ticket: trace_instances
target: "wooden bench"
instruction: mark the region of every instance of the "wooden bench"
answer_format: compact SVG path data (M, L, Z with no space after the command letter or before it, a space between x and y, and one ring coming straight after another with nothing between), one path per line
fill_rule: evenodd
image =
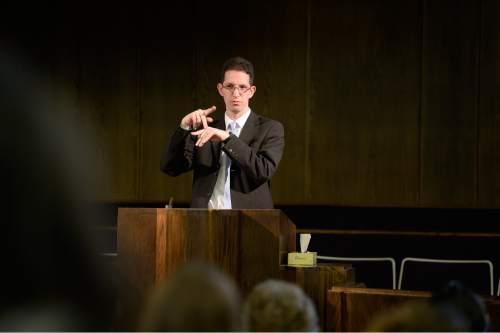
M355 331L359 332L365 330L367 325L376 315L382 311L386 311L407 301L415 299L425 299L431 296L431 292L417 291L412 291L384 289L332 287L327 294L327 299L325 327L325 331ZM500 331L500 297L483 297L486 303L490 317L490 331Z

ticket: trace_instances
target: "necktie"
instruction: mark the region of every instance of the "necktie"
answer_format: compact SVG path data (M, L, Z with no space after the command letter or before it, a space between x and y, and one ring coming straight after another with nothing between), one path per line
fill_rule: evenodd
M230 184L230 179L231 159L227 156L229 155L225 154L225 169L224 196L224 208L227 209L231 209L232 207L231 201ZM239 126L236 122L232 122L228 124L228 129L229 133L231 133L237 136L238 136L239 132Z

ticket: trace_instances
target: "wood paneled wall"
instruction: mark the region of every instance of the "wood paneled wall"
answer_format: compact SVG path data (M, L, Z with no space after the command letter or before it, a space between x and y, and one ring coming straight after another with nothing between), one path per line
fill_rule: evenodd
M163 202L173 195L176 202L189 202L191 194L191 174L173 178L159 172L159 160L169 136L183 115L197 108L216 105L220 117L225 106L215 90L223 60L234 55L243 55L255 64L257 92L251 107L257 112L281 121L287 130L285 154L272 184L275 202L281 204L320 204L365 206L444 207L500 207L500 7L497 0L377 0L223 1L213 3L204 1L171 1L161 4L142 3L133 5L104 3L97 7L81 2L62 8L43 8L43 20L35 13L4 35L18 45L19 59L31 59L45 80L58 111L72 118L71 126L89 131L95 137L97 161L93 167L100 182L91 200L118 202Z

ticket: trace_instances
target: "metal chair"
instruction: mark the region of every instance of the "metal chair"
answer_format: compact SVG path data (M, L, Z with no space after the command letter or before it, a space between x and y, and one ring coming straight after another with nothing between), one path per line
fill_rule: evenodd
M500 296L500 277L499 279L498 288L497 292L497 296Z
M493 270L494 272L493 263L489 260L452 260L438 259L420 258L408 257L404 258L401 264L400 273L398 283L398 289L401 289L406 264L410 262L420 263L443 264L457 264L461 265L464 264L485 265L489 268L489 283L490 295L494 296L494 277ZM499 287L499 294L500 292L500 285Z
M396 289L396 263L394 259L389 257L374 257L368 258L354 257L341 257L321 256L317 256L317 259L332 261L355 262L388 262L391 264L392 278L392 289Z

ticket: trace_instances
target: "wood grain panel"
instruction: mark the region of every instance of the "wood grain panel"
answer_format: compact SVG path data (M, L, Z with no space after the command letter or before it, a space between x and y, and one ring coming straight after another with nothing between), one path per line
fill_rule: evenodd
M85 8L77 17L80 37L80 98L79 105L82 115L82 125L92 130L96 141L97 165L96 169L100 182L96 199L108 201L132 201L137 198L138 180L137 175L139 127L138 116L137 79L137 50L133 11L125 7L116 13L116 8L111 4L102 4L97 11L93 8Z
M168 209L120 208L118 217L119 237L118 251L120 258L120 266L131 282L144 275L140 290L144 291L152 283L157 283L176 271L180 266L193 260L200 260L212 263L225 271L237 281L244 292L248 292L255 284L268 278L279 278L283 254L295 251L295 225L279 210L217 210L195 209ZM139 256L144 255L144 260ZM136 264L138 269L133 269Z
M221 0L216 7L211 2L199 1L194 2L192 29L195 34L195 47L193 65L194 102L197 108L205 108L213 105L217 106L217 111L213 114L217 118L224 117L225 106L222 97L218 94L216 86L221 79L220 73L223 63L227 58L239 55L247 58L249 43L247 37L250 26L251 19L247 10L247 3L240 3L237 7L230 0ZM230 17L238 17L231 21Z
M419 1L345 1L312 3L311 16L311 107L310 142L311 202L346 205L393 206L416 205L418 192L418 120L420 51L420 12Z
M248 56L255 66L257 92L253 100L253 108L258 113L282 122L285 130L285 147L284 154L272 183L273 196L275 203L302 203L305 199L305 174L307 160L305 147L306 140L306 69L307 27L307 1L292 1L280 0L264 3L260 6L249 6L249 14L250 18L258 18L256 21L252 20L248 34L249 47Z
M295 239L295 226L286 218L282 219L282 212L278 210L269 210L242 210L240 220L240 231L239 235L241 248L239 261L240 271L240 287L243 294L247 293L253 288L255 284L270 278L279 278L280 275L279 266L285 263L283 254L280 250L285 247L286 254L296 247L295 246L287 241ZM288 245L293 245L290 249ZM257 270L253 268L261 267Z
M152 208L140 208L136 209L124 208L118 209L118 225L117 242L119 277L119 300L122 307L122 311L119 315L121 326L131 329L136 327L141 307L144 302L146 296L150 293L156 282L155 270L157 258L156 245L156 209Z
M78 189L75 194L81 199L91 200L100 195L99 185L102 181L98 167L100 160L96 155L96 147L103 146L89 133L93 133L93 129L89 129L82 120L85 116L81 108L81 89L80 44L78 30L73 17L65 16L62 8L45 18L50 22L46 28L50 27L50 31L45 38L45 51L47 55L47 63L50 67L49 74L44 85L45 90L42 94L46 97L49 104L43 126L54 135L60 146L66 148L58 152L59 156L63 157L66 167L62 170L74 189Z
M478 203L480 207L485 207L496 208L500 207L500 172L500 98L499 94L500 90L500 66L499 62L500 56L500 2L493 0L483 0L482 17L481 52L480 73L480 87L478 125L479 130L478 137L479 141L478 148L479 159L478 168L479 181L478 188Z
M333 321L326 321L328 325L324 331L349 331L358 332L366 330L367 326L376 316L385 312L390 311L406 302L419 300L423 301L427 299L431 296L430 292L379 289L353 288L335 287L328 291L327 302L328 300L327 309L328 317L333 318ZM500 318L500 304L499 300L493 297L482 297L490 317L490 323L489 330L494 332L499 330Z
M165 257L167 263L158 263L164 266L165 272L157 272L163 277L167 277L174 272L182 265L192 260L202 260L215 264L237 280L239 275L239 265L238 261L239 245L238 233L239 223L239 212L235 210L209 211L199 209L188 211L181 209L173 210L158 210L159 217L166 216L164 220L165 228L164 238L157 241L158 245L166 242Z
M295 226L280 210L231 210L177 209L158 209L157 255L157 281L176 271L179 266L194 259L199 259L213 263L236 279L242 292L247 293L257 283L269 278L280 278L280 265L284 264L283 255L295 250Z
M340 292L335 292L329 291L326 298L327 302L326 307L326 312L327 314L325 322L325 331L337 332L341 332L346 331L344 320L346 315L345 312L345 295Z
M159 171L159 159L170 135L183 115L199 107L218 106L216 117L223 116L224 104L216 89L222 62L230 56L245 56L255 64L257 92L251 104L256 112L281 121L285 127L286 144L283 159L273 180L273 193L276 204L315 204L371 206L500 207L499 145L500 107L499 97L499 3L493 0L445 0L375 1L365 0L242 2L221 1L216 5L203 1L177 1L161 4L80 6L77 12L71 5L45 10L48 16L28 14L34 30L12 25L2 35L4 41L18 46L19 61L30 63L47 90L56 112L77 130L87 132L94 138L96 162L84 159L83 165L98 177L98 187L90 199L115 202L165 202L173 195L175 202L188 203L191 198L191 173L173 179ZM88 183L80 179L82 189Z
M166 202L173 195L175 202L191 202L192 171L174 178L160 172L159 165L161 154L168 143L170 136L184 115L199 108L205 108L217 105L216 118L223 117L224 105L222 98L218 94L216 88L222 63L228 57L234 54L231 50L231 46L241 45L239 34L239 26L228 26L225 19L233 10L229 2L215 6L211 3L200 1L185 2L176 1L154 6L144 10L142 21L144 26L141 34L143 41L141 48L141 77L142 133L141 200Z
M193 4L186 2L175 1L143 8L139 18L142 23L139 32L141 42L139 48L140 88L140 104L141 148L140 171L140 200L168 202L170 197L174 197L174 205L178 202L191 202L191 192L192 172L174 178L162 173L159 167L161 156L168 143L170 136L179 124L183 116L199 107L194 104L193 59L195 31L185 28L186 19L193 10Z
M364 331L369 322L377 315L381 314L384 311L388 311L410 300L423 299L430 297L430 292L377 289L334 287L328 291L326 311L327 315L330 319L326 324L325 331Z
M349 285L351 286L355 284L355 269L349 264L320 264L316 267L306 268L296 268L296 282L312 300L315 306L319 321L321 331L327 331L327 322L331 320L330 313L327 313L327 307L328 303L327 298L329 289L335 286L344 286Z
M449 1L424 1L423 52L422 116L421 141L422 148L421 169L421 205L443 207L474 207L476 203L476 180L477 154L476 150L477 138L476 125L478 70L478 59L477 55L480 2L472 0Z
M77 37L77 29L71 22L70 18L61 15L56 18L53 17L51 23L52 28L51 34L47 42L46 51L50 53L50 76L48 80L50 91L50 100L53 101L53 109L49 111L55 111L58 117L62 117L71 121L70 127L78 127L79 112L78 108L79 96L79 78L80 74L79 67L79 41Z

